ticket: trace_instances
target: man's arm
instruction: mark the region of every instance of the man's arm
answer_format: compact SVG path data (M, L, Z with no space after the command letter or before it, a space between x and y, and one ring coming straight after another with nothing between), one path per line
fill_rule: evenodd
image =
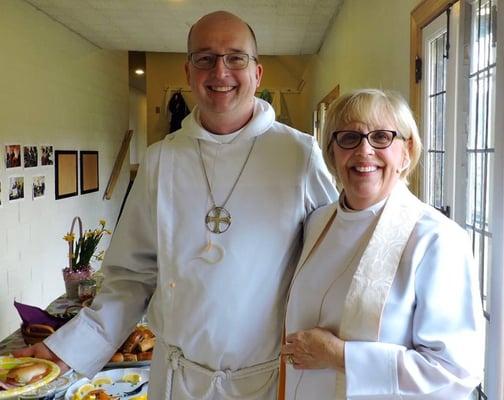
M129 334L143 315L147 305L156 287L157 279L157 252L155 210L156 184L160 145L149 149L144 162L140 168L102 266L105 278L101 291L94 300L91 307L83 309L78 315L44 341L45 345L60 359L77 371L90 377L99 371Z
M312 144L312 149L308 163L305 184L305 207L307 215L317 208L336 201L338 197L338 193L332 182L332 178L323 159L322 152L314 138Z

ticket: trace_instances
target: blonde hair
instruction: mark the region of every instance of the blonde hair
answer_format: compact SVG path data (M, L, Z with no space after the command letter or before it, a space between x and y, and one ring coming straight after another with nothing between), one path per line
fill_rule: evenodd
M323 156L329 170L338 179L332 148L332 133L353 122L361 122L365 124L379 126L385 117L391 120L402 137L406 138L405 147L410 163L400 174L401 179L407 183L407 179L418 163L422 148L418 130L413 114L406 101L400 94L392 91L384 91L377 89L360 89L348 93L341 96L331 105L327 113L325 127L323 133Z

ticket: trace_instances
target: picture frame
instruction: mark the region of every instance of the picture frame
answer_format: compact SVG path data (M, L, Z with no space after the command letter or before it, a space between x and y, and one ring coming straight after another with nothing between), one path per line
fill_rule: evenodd
M80 151L80 193L85 194L95 192L99 190L99 156L98 151Z
M20 201L24 200L25 185L24 182L24 176L13 176L9 177L9 202Z
M23 148L23 164L24 168L31 168L38 167L38 147L35 145L24 145Z
M55 150L55 196L56 200L62 199L78 195L78 167L77 163L78 153L76 150Z
M6 144L5 147L5 165L6 169L14 168L18 168L22 166L21 159L21 145L19 144Z
M45 183L45 177L44 175L41 175L37 176L33 176L32 181L32 196L33 200L37 200L42 198L45 197L46 184Z
M43 166L53 166L54 162L54 153L53 146L51 145L40 145L39 154L40 152L40 165Z

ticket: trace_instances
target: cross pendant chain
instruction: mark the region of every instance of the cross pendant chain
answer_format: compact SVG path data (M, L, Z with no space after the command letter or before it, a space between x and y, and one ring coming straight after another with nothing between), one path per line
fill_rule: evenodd
M218 234L226 232L229 228L231 224L231 216L229 211L225 207L235 188L243 172L251 154L257 137L254 137L253 142L239 173L231 189L221 206L217 206L210 184L202 154L200 141L197 138L198 152L202 167L208 192L212 203L212 205L205 217L205 224L208 230L213 233Z

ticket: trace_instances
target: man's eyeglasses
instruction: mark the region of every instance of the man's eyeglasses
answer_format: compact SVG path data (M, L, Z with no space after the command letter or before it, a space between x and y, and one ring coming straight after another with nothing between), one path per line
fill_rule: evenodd
M345 131L336 131L332 133L332 137L341 149L352 149L356 148L360 145L363 138L366 138L371 147L377 149L385 149L391 145L395 137L405 140L397 131L389 130L379 130L371 131L365 134L360 132L344 130Z
M245 53L237 53L219 54L203 52L194 52L187 55L191 63L195 68L205 70L209 70L215 67L218 58L222 56L224 64L229 70L236 70L245 69L249 64L250 59L257 63L257 58L253 56L249 55Z

